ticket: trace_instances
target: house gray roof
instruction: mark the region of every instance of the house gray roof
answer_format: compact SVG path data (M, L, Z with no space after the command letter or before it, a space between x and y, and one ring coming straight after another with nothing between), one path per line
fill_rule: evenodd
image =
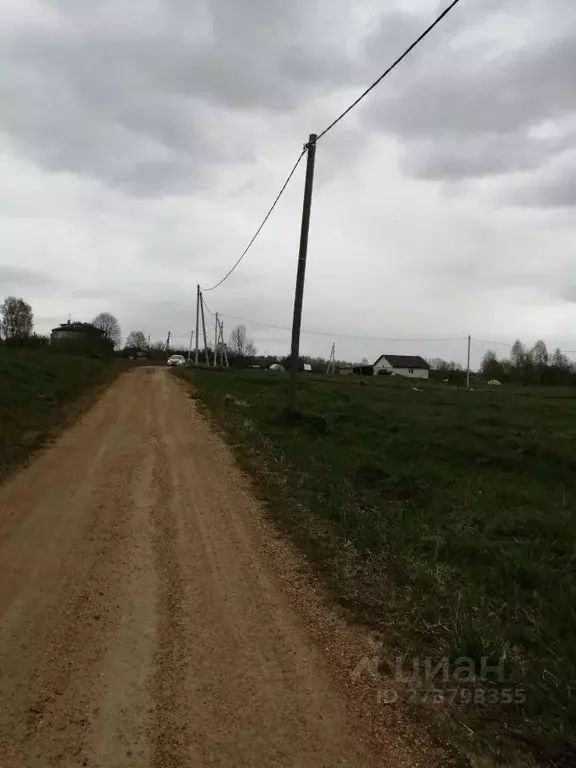
M430 365L420 356L412 356L388 354L381 355L375 362L374 365L375 367L384 357L393 368L430 369Z
M52 333L57 333L61 331L83 332L85 333L103 335L103 331L90 323L80 322L66 322L56 328L52 329Z

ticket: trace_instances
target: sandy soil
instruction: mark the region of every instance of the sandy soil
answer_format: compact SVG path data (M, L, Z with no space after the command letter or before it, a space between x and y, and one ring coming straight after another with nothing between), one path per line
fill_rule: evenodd
M249 484L234 463L229 451L201 414L184 384L162 369L138 369L120 377L85 415L21 472L0 488L0 768L92 767L105 768L179 768L212 766L235 768L433 765L433 761L405 739L390 735L377 745L361 713L340 685L332 647L340 635L332 625L325 643L317 619L309 617L318 597L300 594L307 585L287 584L287 570L297 570L289 546L270 533Z

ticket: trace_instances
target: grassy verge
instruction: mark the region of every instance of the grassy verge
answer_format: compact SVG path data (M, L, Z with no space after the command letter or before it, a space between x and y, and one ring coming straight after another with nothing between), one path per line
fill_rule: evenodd
M510 741L529 746L546 765L576 765L576 703L571 693L576 687L576 453L576 397L571 390L511 390L465 392L425 383L416 392L407 381L303 378L298 399L304 416L288 420L283 412L286 380L269 372L184 371L256 474L262 492L279 521L299 543L350 616L383 633L387 652L415 660L448 658L450 681L462 667L462 657L472 661L476 675L457 685L468 692L448 704L444 695L443 711L455 713L504 763ZM492 666L502 659L500 679L493 673L481 675L483 657Z
M121 369L121 364L111 361L93 360L74 356L53 354L28 350L12 350L0 347L0 479L29 455L31 451L37 448L51 431L65 420L71 405L84 393L111 380Z

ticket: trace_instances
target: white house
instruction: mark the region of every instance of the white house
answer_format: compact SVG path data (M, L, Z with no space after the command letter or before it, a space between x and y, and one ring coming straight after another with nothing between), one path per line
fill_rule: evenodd
M411 378L429 379L430 366L421 356L390 355L386 354L379 357L373 365L374 375L385 374L390 374L399 375Z

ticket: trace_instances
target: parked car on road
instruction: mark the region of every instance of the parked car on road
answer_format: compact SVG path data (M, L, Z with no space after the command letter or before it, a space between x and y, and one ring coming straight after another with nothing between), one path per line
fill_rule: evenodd
M167 366L185 366L186 362L185 358L181 355L176 354L170 356L167 361Z

